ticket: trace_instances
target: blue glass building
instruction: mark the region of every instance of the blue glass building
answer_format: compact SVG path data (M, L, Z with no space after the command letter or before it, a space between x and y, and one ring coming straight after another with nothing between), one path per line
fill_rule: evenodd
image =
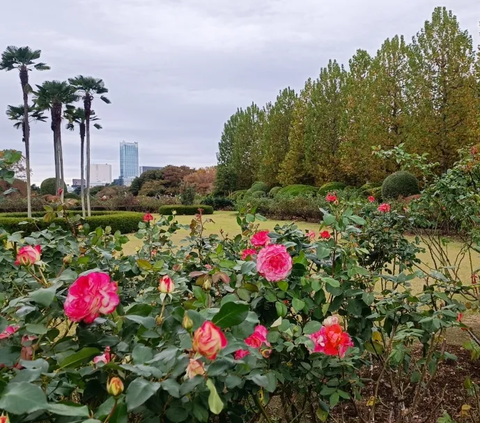
M125 185L129 185L134 178L139 176L138 142L128 142L122 141L120 144L120 177L124 182Z

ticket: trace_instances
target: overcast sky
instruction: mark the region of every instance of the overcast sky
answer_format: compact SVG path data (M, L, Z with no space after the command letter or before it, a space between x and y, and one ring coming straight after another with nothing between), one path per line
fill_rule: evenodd
M459 18L462 28L468 29L478 45L479 0L228 0L44 0L2 1L1 50L7 45L28 46L42 50L42 59L53 68L45 72L32 72L30 78L32 85L48 79L66 79L80 74L103 78L109 90L110 105L94 100L94 109L102 120L103 130L92 132L92 163L112 163L114 178L119 174L119 141L135 141L139 143L140 165L157 166L172 164L196 167L215 164L217 147L224 122L240 106L247 106L253 101L260 105L275 98L278 91L287 86L299 90L308 77L315 77L331 57L345 64L358 48L365 48L373 55L385 38L402 33L408 41L430 17L434 7L440 5L450 7ZM33 181L37 183L53 175L53 140L49 125L40 123L32 126L31 142ZM79 177L79 135L65 130L63 135L66 182ZM0 73L1 112L9 104L21 104L21 93L17 71ZM23 149L21 135L0 112L0 148Z

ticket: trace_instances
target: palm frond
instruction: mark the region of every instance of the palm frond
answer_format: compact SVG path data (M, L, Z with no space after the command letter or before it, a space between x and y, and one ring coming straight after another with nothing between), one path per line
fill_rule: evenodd
M105 103L110 104L111 102L108 98L104 96L100 96L100 99L105 102Z
M37 63L39 64L35 64L34 67L35 69L40 71L49 70L51 69L50 66L49 66L44 63Z
M99 124L95 124L93 126L97 129L99 129L97 130L103 129L101 125Z

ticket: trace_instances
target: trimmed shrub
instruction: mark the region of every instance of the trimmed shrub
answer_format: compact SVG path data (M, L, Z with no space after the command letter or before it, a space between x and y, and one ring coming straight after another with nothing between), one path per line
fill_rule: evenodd
M40 194L43 195L55 195L57 194L56 187L56 179L54 178L48 178L43 181L42 182L40 186ZM64 192L68 191L67 190L67 187L65 183L64 184Z
M397 199L401 196L402 197L406 197L420 193L419 184L418 180L415 176L408 172L404 171L400 171L392 174L385 179L382 185L382 195L383 199Z
M266 193L262 191L256 191L252 193L251 193L249 197L252 198L261 198L266 197Z
M342 190L348 186L345 183L341 182L329 182L325 184L318 190L319 195L326 195L330 192Z
M274 187L269 191L269 197L274 198L276 195L282 188L278 186Z
M371 191L375 188L381 187L382 185L382 183L370 183L368 182L361 186L360 189L361 191L368 195L371 195Z
M203 209L203 214L213 214L213 207L208 205L166 205L159 208L159 213L162 215L172 215L174 211L179 215L196 215L199 209Z
M255 192L259 192L268 193L269 189L269 187L266 183L262 182L254 182L250 189L247 191L249 194L253 194Z
M211 206L216 210L232 210L235 204L230 198L217 196L209 196L204 199L203 204L210 206Z
M281 196L289 196L293 197L300 196L313 196L316 194L317 188L309 185L295 184L297 185L291 185L284 187L277 191L276 197Z
M247 190L240 190L232 192L228 197L234 201L242 200L246 194L247 192Z
M113 232L119 231L122 233L130 233L138 229L138 223L142 221L143 217L143 213L127 212L93 212L91 217L87 217L82 220L83 224L89 226L91 230L95 230L98 226L103 228L110 226ZM21 231L26 235L36 231L48 228L53 223L68 230L68 226L64 219L58 218L48 223L43 220L28 219L25 213L9 213L7 214L0 214L0 227L6 231L11 233ZM41 218L46 214L40 212L32 213L32 217L37 218ZM70 212L73 215L78 213Z
M73 199L80 200L80 196L74 193L65 193L64 196L65 199Z

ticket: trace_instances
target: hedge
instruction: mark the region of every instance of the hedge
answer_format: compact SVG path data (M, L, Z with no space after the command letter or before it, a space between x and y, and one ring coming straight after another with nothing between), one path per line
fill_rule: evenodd
M213 196L207 196L204 201L205 206L206 205L211 206L216 210L230 210L234 208L235 204L233 200L227 197Z
M259 182L254 182L251 187L247 192L250 194L252 194L255 192L261 192L268 193L269 189L269 187L266 183L258 181Z
M199 209L203 210L202 214L213 214L213 207L206 205L167 205L159 207L159 213L162 215L172 215L175 210L177 215L196 215Z
M127 212L93 212L91 217L82 218L83 225L90 225L90 230L95 230L98 226L103 228L110 226L113 232L119 231L123 233L131 233L138 229L138 223L143 220L143 213ZM65 228L68 226L64 219L58 218L48 223L41 219L37 220L27 218L25 213L9 213L5 214L0 214L0 228L11 233L21 231L26 235L38 230L46 229L53 223ZM32 213L33 217L41 218L46 214L40 212Z
M275 187L273 187L269 192L269 197L274 198L282 188L283 187L277 186Z
M277 191L275 197L282 196L289 196L296 197L294 196L316 195L317 188L309 185L295 184L296 185L291 185L284 187Z
M325 184L318 191L321 196L326 195L330 192L342 190L348 186L344 183L340 182L329 182Z
M382 195L383 199L397 199L400 197L407 197L413 195L419 194L420 192L418 179L410 173L405 171L399 171L392 174L385 179L382 185Z

